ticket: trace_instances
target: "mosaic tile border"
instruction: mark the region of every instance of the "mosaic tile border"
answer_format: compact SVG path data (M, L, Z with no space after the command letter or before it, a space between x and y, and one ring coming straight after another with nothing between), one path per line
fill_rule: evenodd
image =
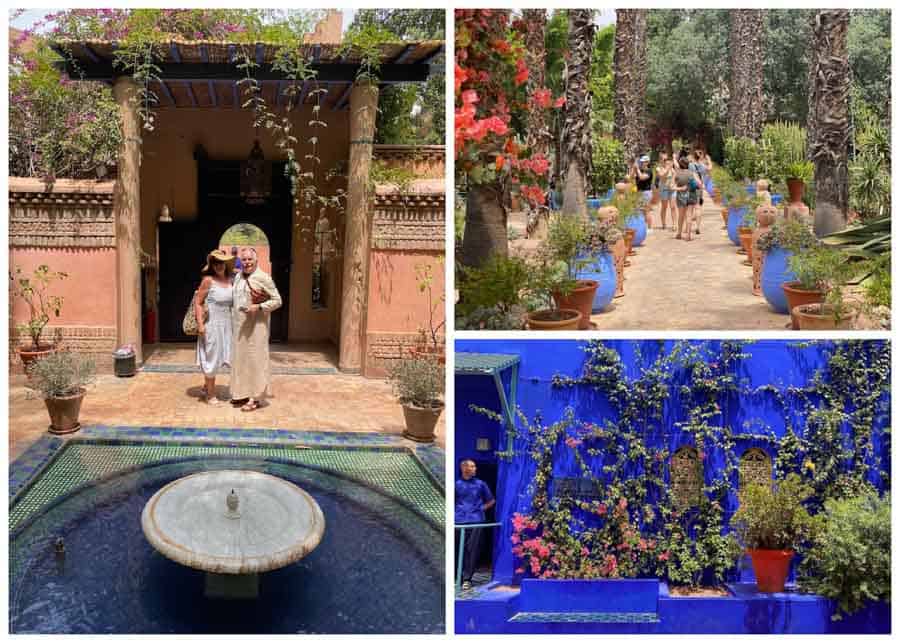
M587 623L624 624L638 624L659 623L660 619L656 613L593 612L592 612L519 612L509 619L509 622L522 623Z
M197 365L183 364L144 364L138 372L149 373L186 374L200 373L200 369ZM339 370L333 367L289 367L271 366L271 375L326 375L339 374ZM230 374L230 368L226 366L219 371L223 374Z
M334 432L267 429L190 428L110 426L96 425L85 427L70 440L85 442L94 440L106 442L161 442L180 445L205 444L253 446L258 445L292 445L371 450L384 449L400 449L411 453L414 461L441 493L445 493L444 470L444 450L433 444L413 444L399 436L370 433L340 433ZM9 505L21 494L60 453L65 441L57 437L43 436L33 444L9 466Z

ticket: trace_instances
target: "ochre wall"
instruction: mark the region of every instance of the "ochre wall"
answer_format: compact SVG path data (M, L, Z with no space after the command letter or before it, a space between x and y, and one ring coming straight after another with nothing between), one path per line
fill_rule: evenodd
M218 109L160 109L157 120L157 129L143 140L143 162L141 170L142 246L147 253L155 254L157 220L162 203L170 204L173 219L190 219L197 217L197 166L193 156L195 147L200 143L211 160L245 160L258 134L252 125L252 113L248 110ZM330 291L327 308L314 310L311 303L312 239L311 232L318 214L314 209L301 207L301 215L295 214L295 232L292 244L292 268L289 301L289 341L318 341L335 337L339 297ZM311 162L302 158L313 150L308 141L311 136L318 136L319 178L317 185L319 195L333 194L337 189L346 187L346 181L338 179L326 183L324 176L328 170L347 160L349 147L349 110L333 111L330 107L332 97L328 96L317 118L327 123L327 127L310 129L308 124L313 118L312 105L290 112L294 128L293 134L299 139L298 157L305 172ZM284 156L277 153L272 135L262 129L258 135L265 157L270 160L283 160ZM328 214L332 227L343 230L343 220L331 210ZM330 271L333 279L341 271L339 258Z

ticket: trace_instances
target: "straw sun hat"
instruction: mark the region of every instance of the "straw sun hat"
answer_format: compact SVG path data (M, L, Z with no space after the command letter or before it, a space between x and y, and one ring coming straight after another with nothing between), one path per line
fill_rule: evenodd
M217 249L211 252L207 255L206 262L202 270L202 274L211 274L211 265L213 259L226 264L226 271L233 271L235 263L235 258L224 251Z

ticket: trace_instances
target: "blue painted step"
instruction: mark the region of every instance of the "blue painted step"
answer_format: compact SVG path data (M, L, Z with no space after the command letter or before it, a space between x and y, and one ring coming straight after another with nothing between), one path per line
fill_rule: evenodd
M658 615L654 612L649 613L633 612L520 612L511 617L510 622L521 623L591 623L614 624L619 623L626 624L659 623Z

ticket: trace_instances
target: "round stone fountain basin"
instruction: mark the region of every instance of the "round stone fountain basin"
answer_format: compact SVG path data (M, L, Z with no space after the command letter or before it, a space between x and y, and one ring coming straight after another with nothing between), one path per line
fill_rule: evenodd
M325 525L324 515L313 497L296 485L271 475L246 470L222 470L193 474L171 482L153 495L144 508L141 519L143 532L150 544L164 556L180 564L215 574L254 575L284 567L306 556L316 548L323 536ZM226 501L233 489L238 499L237 511L230 509Z

